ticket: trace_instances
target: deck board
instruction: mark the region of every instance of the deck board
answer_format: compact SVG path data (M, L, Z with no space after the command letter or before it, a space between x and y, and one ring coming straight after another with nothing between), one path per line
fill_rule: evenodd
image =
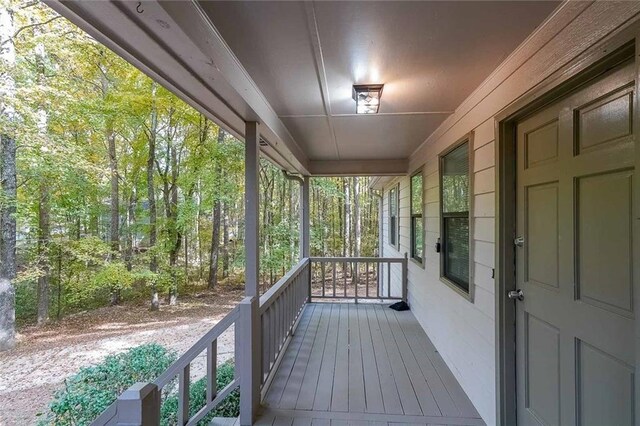
M391 367L391 365L386 348L384 344L384 340L374 308L366 307L365 310L369 324L376 361L379 383L380 381L383 400L384 413L393 414L403 414L402 406Z
M349 406L348 383L349 358L348 319L348 304L339 304L339 312L338 337L336 355L336 362L334 374L332 395L331 402L331 411L348 411Z
M354 304L345 304L348 308L348 324L349 348L348 352L349 356L348 390L349 400L349 411L363 413L366 409L364 376L367 372L363 368L363 357L361 344L359 320L357 312L360 308Z
M300 392L302 385L303 379L309 364L309 360L313 352L314 341L318 335L317 331L319 326L321 313L323 309L322 306L316 306L311 317L308 327L307 332L304 337L281 398L279 406L285 409L291 409L295 408Z
M331 308L327 336L323 350L323 356L313 406L313 410L322 411L328 411L330 407L333 387L333 381L335 368L339 323L339 305L331 304L330 307Z
M395 312L379 304L313 303L306 306L295 334L266 394L259 420L261 425L288 426L318 426L485 425L460 386L411 312Z
M319 377L324 348L326 343L327 332L329 327L329 318L331 310L331 305L325 305L320 307L320 321L317 334L313 344L313 346L296 404L296 409L312 409Z
M376 361L375 353L366 309L359 308L357 311L358 321L361 343L363 370L365 372L364 381L366 404L366 411L370 413L384 413L384 405L382 397L380 378Z

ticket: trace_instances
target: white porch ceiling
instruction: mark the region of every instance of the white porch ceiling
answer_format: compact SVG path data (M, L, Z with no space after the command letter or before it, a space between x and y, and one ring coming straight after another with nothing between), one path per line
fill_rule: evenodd
M559 4L553 1L387 2L350 2L200 1L200 5L310 160L367 160L406 159L438 126ZM352 84L385 83L379 115L355 116L355 103L351 97Z
M55 9L239 138L244 138L244 121L258 121L266 144L260 148L263 153L289 171L307 174L368 174L395 175L407 173L408 157L500 63L559 5L557 1L432 2L216 1L193 0L189 1L143 0L139 9L137 1L115 0L93 1L44 0ZM356 116L350 88L357 83L385 83L379 115Z

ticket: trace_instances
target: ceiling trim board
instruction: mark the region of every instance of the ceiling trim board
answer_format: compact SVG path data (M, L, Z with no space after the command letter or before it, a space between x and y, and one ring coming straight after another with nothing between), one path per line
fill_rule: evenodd
M311 160L309 163L309 169L312 176L403 176L407 174L408 166L408 159L395 159L393 160Z
M334 127L332 121L331 103L328 88L328 83L322 48L316 16L314 1L305 2L305 9L307 20L310 42L312 46L314 61L318 83L320 89L325 116L327 119L327 124L329 128L334 145L337 159L340 159L340 152Z
M418 115L449 115L455 113L455 111L423 111L421 112L407 112L387 113L365 114L349 113L351 114L332 114L331 118L332 117L352 117L373 118L377 116L395 116ZM280 118L322 118L327 116L323 114L313 114L309 115L279 115Z

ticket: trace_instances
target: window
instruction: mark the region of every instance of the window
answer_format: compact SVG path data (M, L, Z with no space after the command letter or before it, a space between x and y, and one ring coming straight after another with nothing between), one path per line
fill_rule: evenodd
M442 276L466 293L469 293L469 190L470 186L469 175L469 142L467 141L441 157L441 221L442 243L441 258Z
M389 243L397 249L399 248L398 239L399 241L399 226L398 222L399 216L399 183L389 191Z
M423 209L423 178L422 171L420 171L411 176L410 187L411 232L411 257L419 263L423 263L424 243Z

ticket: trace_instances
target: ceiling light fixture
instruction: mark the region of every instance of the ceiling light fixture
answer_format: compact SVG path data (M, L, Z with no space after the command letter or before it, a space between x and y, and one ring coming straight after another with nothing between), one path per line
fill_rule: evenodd
M352 97L356 102L356 114L373 114L378 113L384 84L370 84L368 85L353 85Z

